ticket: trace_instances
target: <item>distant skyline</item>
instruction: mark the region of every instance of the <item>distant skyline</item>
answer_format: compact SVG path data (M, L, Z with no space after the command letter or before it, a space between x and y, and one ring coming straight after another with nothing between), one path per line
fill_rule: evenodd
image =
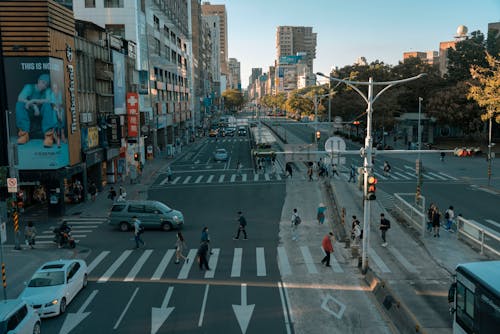
M469 33L478 30L486 35L488 23L500 21L500 0L473 1L469 0L422 0L418 1L384 0L373 1L365 0L350 1L336 0L293 1L285 0L254 0L250 1L236 0L209 1L213 4L225 4L228 18L228 57L237 58L241 65L242 88L247 89L251 68L260 67L266 72L269 66L273 65L276 55L276 26L311 26L318 35L316 58L314 62L314 72L328 72L332 66L352 65L358 57L365 57L368 62L379 60L387 64L395 65L402 60L403 51L439 51L439 42L453 40L459 25L466 25Z

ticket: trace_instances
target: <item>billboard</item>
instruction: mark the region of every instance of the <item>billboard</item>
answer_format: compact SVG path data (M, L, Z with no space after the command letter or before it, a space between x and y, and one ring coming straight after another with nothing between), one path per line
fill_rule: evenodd
M68 124L73 127L73 120L67 120L67 106L65 86L65 72L63 60L51 57L4 57L9 116L8 123L11 143L17 144L18 169L57 169L69 165ZM74 101L70 101L72 106Z
M138 101L139 103L139 97L137 93L129 92L127 95L127 100L126 104L127 108L128 124L128 138L134 137L138 137L139 131L139 106Z
M114 80L113 84L114 94L114 114L119 115L125 115L126 112L125 107L125 93L126 89L125 76L125 58L123 54L117 51L113 50L112 53L114 73Z

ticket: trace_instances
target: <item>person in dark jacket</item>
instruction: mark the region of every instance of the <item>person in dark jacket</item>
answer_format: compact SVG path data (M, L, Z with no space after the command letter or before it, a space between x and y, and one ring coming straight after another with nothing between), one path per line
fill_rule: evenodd
M207 258L208 250L208 243L206 242L202 242L199 247L198 251L197 252L198 261L200 270L204 270L203 269L204 266L206 270L211 270L209 267Z

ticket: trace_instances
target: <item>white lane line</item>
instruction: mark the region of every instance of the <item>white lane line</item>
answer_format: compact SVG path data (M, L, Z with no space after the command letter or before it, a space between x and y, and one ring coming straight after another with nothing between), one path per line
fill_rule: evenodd
M483 191L487 193L494 194L492 195L497 195L497 193L496 192L491 190L487 188L482 187L477 185L470 185L470 187L476 190Z
M246 182L247 180L247 174L242 174L242 182Z
M162 259L156 270L151 278L151 280L160 280L160 279L165 271L175 252L175 250L173 249L169 249L165 254Z
M212 256L211 254L208 263L209 261L209 267L211 270L205 272L205 278L214 278L215 273L217 265L220 252L220 250L219 248L215 248L213 249L212 250Z
M181 183L186 184L190 181L191 177L192 176L187 176L183 182Z
M138 286L134 291L132 295L124 309L119 318L115 324L113 328L115 330L117 329L122 320L126 313L132 302L139 290Z
M206 183L211 183L214 177L214 175L210 175L207 180Z
M409 262L395 247L391 246L389 246L388 249L397 259L405 268L408 272L413 273L417 273L417 271L416 267Z
M500 223L497 222L490 219L485 219L485 221L499 228L500 228Z
M237 175L236 174L232 174L230 180L230 182L235 182L235 181Z
M107 282L116 271L130 255L132 252L132 250L125 250L120 256L108 269L98 280L97 283L103 283Z
M335 252L333 252L330 257L331 261L332 270L337 273L341 273L344 272L335 256L334 257ZM322 252L324 252L321 246L320 248Z
M200 177L199 175L195 181L195 183L200 183L201 179L202 181L203 175L200 175Z
M265 176L265 180L268 181L270 180L270 177L268 173L265 173L264 176Z
M308 247L306 246L301 246L300 248L302 255L308 271L311 274L317 274L318 272L316 266L314 265L314 261L312 257Z
M284 315L285 323L287 331L287 334L290 334L291 332L290 327L290 323L288 315L289 314L289 310L287 306L288 305L290 305L286 302L285 301L284 288L282 282L278 282L279 291L280 295L281 302ZM288 313L287 311L288 309Z
M254 174L254 181L258 181L259 177L259 174Z
M368 252L370 256L374 261L374 262L379 268L382 272L386 273L391 272L390 270L380 257L378 254L376 254L373 248L369 248Z
M209 285L207 284L205 289L204 296L201 309L200 314L198 325L198 327L200 327L202 326L205 312L206 304L208 295Z
M458 179L452 176L442 172L437 172L440 174L450 179L454 180L458 180Z
M172 184L175 184L182 178L179 176L177 177L173 180Z
M225 175L223 174L221 175L220 176L218 180L219 183L222 183L224 181Z
M164 177L166 178L160 182L159 185L165 185L168 181L168 177Z
M282 276L292 275L291 274L291 269L287 254L284 248L285 247L277 247L279 268Z
M257 247L256 250L257 271L257 276L266 276L266 268L265 257L264 248L262 247Z
M126 276L123 281L128 282L133 281L139 272L142 267L145 263L151 254L152 254L153 250L149 249L144 251L144 252L130 271Z
M231 272L231 277L240 277L241 275L241 270L242 252L242 248L235 248L234 251L232 267Z
M184 262L177 278L178 279L186 279L188 276L190 270L196 257L197 249L191 249L188 254L187 256L189 259L188 263Z
M437 178L442 180L446 180L448 179L444 177L435 173L431 172L426 172L429 174L433 176L433 177L437 177Z
M51 235L40 235L35 237L37 238L35 239L52 239L55 237ZM87 235L72 234L71 236L74 238L85 238Z
M434 180L436 179L431 176L427 174L429 173L422 173L423 177L427 179Z
M417 178L417 175L414 173L409 172L405 172L406 174L412 178Z
M387 178L381 174L377 172L374 172L375 176L378 176L376 177L382 180L387 180Z
M416 173L416 169L410 166L406 165L404 167L409 170L413 172L415 175Z
M108 255L109 255L110 251L102 251L88 266L87 271L89 275L101 261Z
M401 173L397 172L392 172L396 175L397 175L402 178L408 180L412 178L408 177Z

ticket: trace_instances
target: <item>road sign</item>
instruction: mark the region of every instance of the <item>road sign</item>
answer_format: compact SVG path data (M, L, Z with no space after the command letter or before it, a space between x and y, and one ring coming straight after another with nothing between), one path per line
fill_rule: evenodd
M17 179L15 178L7 178L7 182L8 190L9 193L17 193Z
M344 152L346 149L346 145L344 140L340 137L338 137L334 136L327 139L325 143L325 151L326 151L330 153L335 153Z

